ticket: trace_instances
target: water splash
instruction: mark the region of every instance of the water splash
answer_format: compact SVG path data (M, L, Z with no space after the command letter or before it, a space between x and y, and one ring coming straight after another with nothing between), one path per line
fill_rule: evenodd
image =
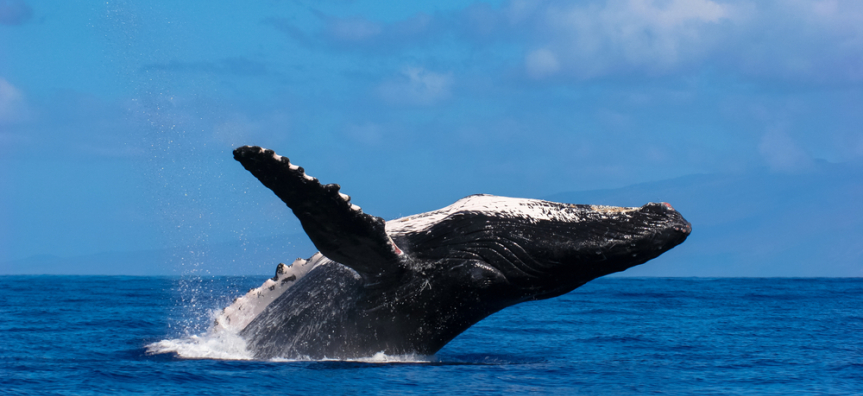
M173 353L182 358L189 359L247 360L253 359L252 353L247 349L245 340L237 334L229 332L209 332L202 335L194 335L178 339L169 339L150 344L145 347L148 354L158 354Z
M247 360L254 360L253 353L247 349L245 340L236 333L225 331L212 331L201 335L194 335L177 339L168 339L146 345L146 350L149 355L162 354L174 354L183 359ZM401 355L388 355L383 352L377 352L374 356L346 359L331 358L313 359L309 357L290 358L274 358L267 361L284 363L297 362L348 362L385 364L400 363L439 363L438 357L433 356L413 354Z

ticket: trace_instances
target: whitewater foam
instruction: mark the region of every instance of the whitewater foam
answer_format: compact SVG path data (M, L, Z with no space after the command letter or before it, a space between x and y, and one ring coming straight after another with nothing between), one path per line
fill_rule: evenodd
M253 353L247 349L245 340L237 334L225 331L211 332L205 334L176 339L168 339L146 345L146 352L151 355L158 354L172 353L182 358L187 359L240 360L254 360ZM383 352L377 352L374 356L346 359L331 358L313 359L308 357L288 358L275 358L267 360L274 362L306 362L310 361L337 362L384 363L435 363L439 361L434 356L410 354L404 355L388 355Z
M188 359L246 360L253 360L253 354L248 350L245 340L236 333L221 331L219 332L211 332L201 335L194 335L179 339L169 339L150 344L145 347L148 354L155 354L174 353L180 357Z

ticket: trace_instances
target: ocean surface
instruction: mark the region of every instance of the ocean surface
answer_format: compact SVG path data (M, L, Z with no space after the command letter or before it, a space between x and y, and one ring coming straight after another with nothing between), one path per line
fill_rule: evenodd
M506 393L557 394L756 394L863 394L863 279L784 278L602 278L558 298L512 306L476 324L433 356L388 356L380 354L356 361L248 361L241 341L206 335L214 313L251 288L259 286L267 277L204 277L0 276L0 394L302 394L311 392L333 394L495 394Z

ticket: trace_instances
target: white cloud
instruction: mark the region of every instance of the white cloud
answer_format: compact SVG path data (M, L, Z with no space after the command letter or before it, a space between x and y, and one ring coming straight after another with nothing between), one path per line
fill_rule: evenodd
M621 69L641 69L651 73L663 73L698 58L713 45L708 32L717 24L729 18L731 7L706 0L674 0L663 2L648 0L612 1L600 5L551 4L541 12L537 23L542 37L550 42L546 46L557 54L562 68L581 77L591 77L611 73Z
M531 0L511 0L503 11L510 23L517 24L529 18L542 4L542 2Z
M808 168L812 165L812 160L808 154L800 147L794 139L781 129L774 128L767 131L762 137L758 147L759 152L770 167L775 171L788 172L792 172L804 170Z
M404 51L412 58L416 48L431 48L439 58L458 57L462 51L478 58L462 59L463 64L480 65L479 54L488 54L491 62L499 61L494 54L521 53L514 66L522 69L527 77L538 79L554 76L582 79L620 75L661 76L707 68L750 77L810 83L855 83L863 81L863 0L594 0L583 2L564 0L511 0L497 8L478 0L457 11L422 13L394 22L377 22L360 16L345 18L322 16L326 26L323 34L344 48L378 55ZM443 48L455 50L448 53Z
M628 3L629 8L637 15L648 21L648 23L661 28L673 28L692 21L707 22L717 22L724 18L728 17L728 10L726 6L707 0L672 0L669 2L660 2L653 0L630 0Z
M451 74L436 73L419 67L411 67L403 70L398 78L388 81L379 86L378 90L382 97L389 102L396 104L431 105L438 103L450 97L453 79Z
M0 0L0 24L7 25L19 25L25 22L32 17L32 10L23 0Z
M557 57L552 51L543 48L535 50L527 54L525 61L526 70L529 76L536 79L540 79L554 74L559 71L560 67Z
M24 118L26 109L22 93L5 79L0 78L0 123L5 123L18 121Z
M345 129L345 133L350 139L367 146L379 146L384 139L383 129L380 125L373 123L366 123L362 124L354 124L348 125Z
M768 0L762 1L740 0L611 0L587 3L547 0L533 2L528 8L523 1L513 1L500 11L502 18L510 22L498 32L503 37L518 37L528 49L525 64L543 65L541 54L554 54L559 68L556 73L582 78L631 73L658 75L675 73L688 68L716 67L748 75L806 81L863 82L863 2L843 0ZM527 75L536 79L539 68L525 67Z
M355 17L353 18L332 18L328 20L327 27L327 31L330 36L338 40L352 42L362 41L379 35L383 30L382 25L363 18Z
M789 0L784 2L772 2L760 7L753 6L739 37L739 52L734 57L745 72L762 76L803 80L809 82L863 82L863 1L819 1Z

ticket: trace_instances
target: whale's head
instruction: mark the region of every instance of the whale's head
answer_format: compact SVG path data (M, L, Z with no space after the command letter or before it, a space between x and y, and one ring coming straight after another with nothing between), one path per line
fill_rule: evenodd
M570 204L528 199L509 198L487 195L473 195L465 198L443 209L387 222L387 232L410 249L408 253L424 262L435 262L464 279L470 279L468 288L483 289L510 296L515 301L549 298L566 293L593 279L644 263L683 242L692 230L690 224L668 203L649 203L641 207L620 207Z

